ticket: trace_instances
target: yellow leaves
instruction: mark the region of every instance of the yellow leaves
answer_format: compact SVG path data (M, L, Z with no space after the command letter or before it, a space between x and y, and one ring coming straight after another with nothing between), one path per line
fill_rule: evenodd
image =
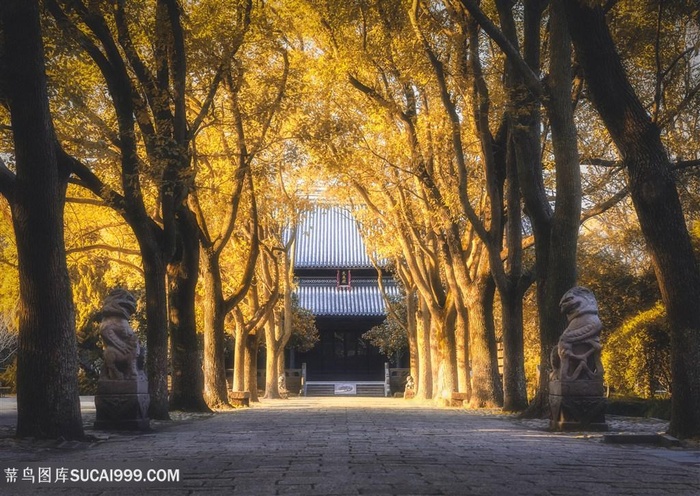
M80 187L70 185L64 216L66 226L65 237L69 270L74 284L92 284L104 291L116 286L123 286L131 288L138 288L143 286L139 248L132 231L117 213Z
M14 239L14 233L9 205L4 198L0 196L0 315L9 315L13 313L19 298L19 290L17 266L17 254Z
M700 220L697 220L692 223L691 232L690 230L693 245L695 249L696 255L700 257Z

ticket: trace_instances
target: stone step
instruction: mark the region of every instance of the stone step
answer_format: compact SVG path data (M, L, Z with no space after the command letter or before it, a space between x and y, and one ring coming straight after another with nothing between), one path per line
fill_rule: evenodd
M348 381L338 382L325 381L321 382L313 382L311 381L306 383L306 396L310 397L331 396L350 396L373 397L385 397L385 386L383 382L365 383L359 382L357 383ZM345 386L345 388L338 388L335 386Z
M385 388L384 384L357 384L357 396L385 397Z
M306 389L306 396L335 396L335 389L333 384L307 384Z

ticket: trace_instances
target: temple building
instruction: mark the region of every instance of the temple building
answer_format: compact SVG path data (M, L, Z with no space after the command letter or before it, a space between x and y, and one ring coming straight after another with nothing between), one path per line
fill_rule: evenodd
M310 382L341 382L384 381L386 357L380 353L378 349L362 338L363 334L386 319L386 308L378 283L379 272L374 268L355 220L349 210L334 206L320 206L306 214L298 227L294 259L294 267L299 305L314 313L321 340L312 350L295 355L296 366L306 363L306 379ZM381 271L383 286L389 295L398 295L397 284L388 273Z

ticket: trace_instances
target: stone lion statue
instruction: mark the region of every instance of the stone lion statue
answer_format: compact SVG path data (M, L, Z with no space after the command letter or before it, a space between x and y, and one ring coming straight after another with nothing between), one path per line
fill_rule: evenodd
M414 391L415 389L415 382L412 376L408 375L406 379L405 390L406 391Z
M574 287L565 293L560 302L560 310L567 316L568 325L560 337L557 347L552 350L551 361L553 371L551 375L552 380L603 379L603 370L600 358L600 335L602 324L598 316L598 308L596 300L593 294L589 289L582 287Z
M115 289L106 297L99 315L100 325L99 329L104 343L104 364L101 376L113 380L135 379L139 371L143 369L144 350L140 345L138 338L129 324L129 320L136 310L136 298L129 292L123 289Z

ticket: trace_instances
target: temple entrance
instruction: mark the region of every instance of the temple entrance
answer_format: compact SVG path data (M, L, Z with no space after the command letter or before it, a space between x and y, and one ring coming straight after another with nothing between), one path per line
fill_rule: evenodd
M295 291L300 306L315 315L320 340L311 351L296 354L288 363L294 363L296 367L305 364L305 395L358 395L384 396L389 394L387 359L361 335L383 322L386 317L384 297L377 281L381 278L385 294L398 297L398 287L388 271L375 266L367 251L351 211L337 206L319 206L304 215L298 227L294 256L294 274L297 285Z
M362 334L382 322L384 317L360 318L317 317L317 325L320 335L320 342L310 351L297 354L297 363L306 363L307 379L311 381L342 381L346 380L369 381L384 381L384 364L387 360L378 349L362 338Z

